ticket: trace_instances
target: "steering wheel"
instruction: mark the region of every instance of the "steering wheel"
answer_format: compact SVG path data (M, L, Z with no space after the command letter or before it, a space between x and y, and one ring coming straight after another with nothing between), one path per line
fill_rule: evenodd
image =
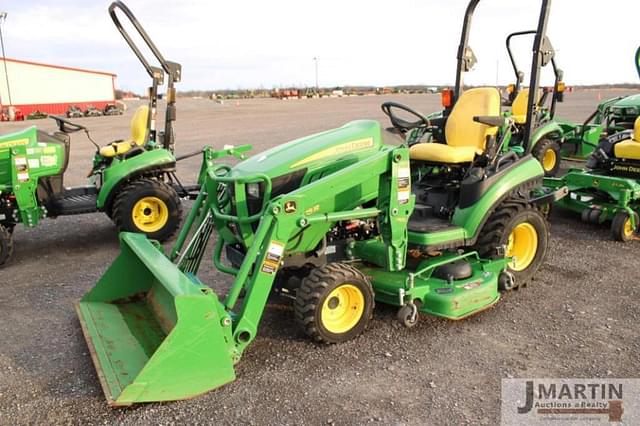
M56 115L49 115L49 117L55 120L57 124L60 131L66 133L71 133L83 130L88 130L84 126L74 123L68 120L64 117Z
M423 126L430 127L430 120L420 113L403 104L389 101L390 102L384 102L381 106L382 110L389 118L394 127L402 132L406 132L418 127ZM417 121L409 121L399 117L393 113L393 109L396 109L404 111L416 117Z

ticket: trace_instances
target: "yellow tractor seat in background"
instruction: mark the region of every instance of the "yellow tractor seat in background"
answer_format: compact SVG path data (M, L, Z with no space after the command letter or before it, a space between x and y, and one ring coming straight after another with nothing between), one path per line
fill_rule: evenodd
M415 144L410 149L410 159L415 160L442 163L456 164L472 162L475 156L484 153L487 137L494 136L497 132L498 128L472 121L474 116L500 116L500 95L498 89L491 87L486 88L475 88L464 91L456 102L446 122L445 129L446 144L436 142Z
M634 130L632 138L620 142L614 145L614 151L615 157L623 159L627 159L640 160L640 116L636 118L634 125Z
M145 105L137 108L131 120L131 136L129 139L111 143L101 148L99 152L101 156L109 158L126 153L136 146L142 146L145 142L147 129L147 125L149 113L149 107Z
M512 104L512 117L513 121L517 124L522 124L526 123L526 116L528 103L529 93L529 88L522 88L519 92L514 100ZM542 89L539 89L537 94L536 101L536 106L539 101L542 93Z

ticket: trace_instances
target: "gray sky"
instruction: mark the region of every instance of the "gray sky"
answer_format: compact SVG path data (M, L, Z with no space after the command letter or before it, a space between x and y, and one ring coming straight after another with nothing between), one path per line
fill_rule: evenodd
M183 65L183 82L177 87L182 90L298 86L314 86L314 56L319 57L320 86L424 84L451 84L454 79L456 53L466 0L330 0L318 1L284 0L269 1L247 0L223 1L199 0L178 1L158 0L131 0L126 1L166 57ZM9 12L4 31L7 57L108 71L118 74L118 87L141 92L149 83L148 77L113 25L107 13L108 0L23 0L2 2L0 9ZM567 84L639 82L632 57L640 42L640 29L637 24L640 8L639 0L553 0L548 34L556 50L559 65L564 71ZM539 4L537 0L482 0L476 12L470 40L479 62L465 80L471 84L496 84L496 68L500 84L510 83L513 77L504 46L504 38L509 32L535 28ZM531 40L516 45L523 70L529 65ZM547 70L543 83L552 80Z

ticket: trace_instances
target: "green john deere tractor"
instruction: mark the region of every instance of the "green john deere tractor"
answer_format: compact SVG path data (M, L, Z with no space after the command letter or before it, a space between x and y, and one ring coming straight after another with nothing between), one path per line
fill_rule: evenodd
M562 129L555 120L557 102L563 102L565 85L563 81L563 71L558 68L555 58L555 52L549 39L547 36L543 42L543 49L548 58L554 74L554 86L550 89L538 89L535 97L534 132L534 139L532 149L532 155L539 160L545 172L545 176L554 176L558 173L561 162L561 147L564 141ZM512 119L516 132L510 143L513 150L522 145L522 137L525 133L520 130L525 121L529 95L529 88L522 88L521 85L524 79L524 72L519 69L512 50L512 40L516 37L535 35L535 30L510 33L506 39L506 46L509 58L516 77L515 84L510 84L507 88L508 98L504 104L511 106L511 110L505 114Z
M620 241L638 240L640 226L640 117L637 117L633 130L626 130L604 138L587 161L586 169L571 169L563 178L549 178L544 181L546 187L551 188L569 187L570 195L556 202L556 206L580 213L584 222L596 224L611 222L611 232L614 239Z
M207 147L200 180L203 185L172 250L165 253L162 246L140 234L120 233L121 253L99 281L77 304L78 316L109 405L118 406L189 398L235 380L234 366L255 337L268 297L273 291L292 299L295 322L315 341L334 344L354 338L367 327L376 301L398 307L398 319L406 326L415 325L420 312L456 321L493 306L500 298L499 289L510 290L527 284L544 261L548 244L548 224L539 207L562 195L565 190L543 193L538 189L544 174L539 162L529 154L518 155L497 149L496 123L501 121L499 89L491 87L464 91L459 77L454 104L440 129L447 141L395 146L383 144L379 122L355 121L341 127L280 145L232 166L213 161L229 154L241 158L246 147L215 152ZM223 300L196 276L213 233L213 262L217 269L232 276L233 284ZM536 89L550 0L543 0L532 60L532 88ZM459 76L466 58L469 24L479 0L470 0L465 16L459 59ZM405 130L394 103L383 106L398 130ZM527 113L530 124L535 105L530 101ZM532 126L525 123L523 131L529 134Z
M516 76L516 83L508 86L509 97L503 102L507 106L511 106L511 110L500 112L500 105L493 108L497 115L502 115L504 119L494 119L493 123L496 127L494 134L501 141L495 148L504 153L514 153L520 155L531 153L542 165L546 176L553 176L558 172L560 165L560 145L562 141L562 129L554 120L556 104L562 101L564 92L563 73L556 65L555 52L547 35L543 38L541 50L543 54L540 65L542 69L551 63L555 78L554 87L550 90L537 89L532 117L527 116L529 101L529 88L520 87L526 74L518 68L511 47L511 41L515 36L536 35L538 30L511 33L506 39L507 50ZM442 140L447 136L442 133L444 122L455 102L454 90L446 89L442 93L442 103L445 109L425 116L415 111L404 108L395 104L396 108L404 110L404 117L398 117L397 123L404 133L408 133L407 140L409 146L420 143ZM465 56L458 68L458 79L461 79L463 73L470 71L476 63L477 59L470 47L466 46L466 52L461 53ZM529 118L533 121L531 126L526 125ZM529 133L525 132L526 128L530 128Z
M634 121L640 114L640 94L614 98L602 101L595 110L582 124L578 124L559 119L556 120L562 131L562 156L569 159L585 159L593 153L601 140L618 132L632 129ZM636 50L635 59L635 67L640 77L640 47Z
M16 224L21 223L28 227L35 227L43 218L88 213L99 211L105 212L114 222L119 231L140 232L154 239L166 240L178 229L181 218L180 196L194 196L192 187L186 188L180 184L175 175L176 158L173 154L174 148L173 123L175 119L175 93L174 84L180 80L181 65L165 60L132 14L123 4L115 2L110 10L114 22L153 80L149 104L138 108L132 119L130 137L101 147L94 143L84 126L70 122L67 118L52 116L60 130L50 135L33 127L0 137L0 267L7 262L13 251L12 234ZM84 131L97 148L87 185L71 188L64 187L64 176L69 162L70 146L70 133ZM117 6L124 11L161 64L162 69L151 66L122 27L114 11ZM164 133L157 131L155 126L158 95L158 87L162 85L165 71L168 76L167 95L167 108Z

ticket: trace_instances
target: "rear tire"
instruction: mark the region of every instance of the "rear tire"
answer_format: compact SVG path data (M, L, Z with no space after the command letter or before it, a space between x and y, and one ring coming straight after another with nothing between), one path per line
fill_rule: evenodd
M13 253L13 245L12 234L8 229L1 225L0 226L0 268L7 264Z
M497 247L506 246L505 256L515 256L515 260L508 265L508 271L514 275L514 283L512 288L507 288L499 283L499 290L504 291L518 288L527 284L543 263L548 249L549 233L548 225L543 212L524 201L519 200L507 199L493 212L485 224L474 247L481 257L496 259L500 257Z
M169 239L179 227L182 215L182 211L180 199L174 189L166 183L156 179L143 178L132 182L125 186L117 195L113 205L112 218L119 232L132 232L145 234L148 238L163 241Z
M635 230L631 226L631 221L629 216L626 211L619 211L614 217L612 221L611 228L612 236L614 240L623 242L627 242L634 238ZM634 213L635 215L636 225L638 222L638 215Z
M373 314L374 302L374 294L370 283L362 273L353 267L339 263L331 263L314 269L303 281L297 292L294 308L296 321L302 328L306 334L318 342L329 343L340 343L354 338L364 331Z
M561 153L560 144L556 141L548 139L542 139L537 143L532 152L533 156L541 163L545 173L545 177L553 177L558 173L561 163Z

